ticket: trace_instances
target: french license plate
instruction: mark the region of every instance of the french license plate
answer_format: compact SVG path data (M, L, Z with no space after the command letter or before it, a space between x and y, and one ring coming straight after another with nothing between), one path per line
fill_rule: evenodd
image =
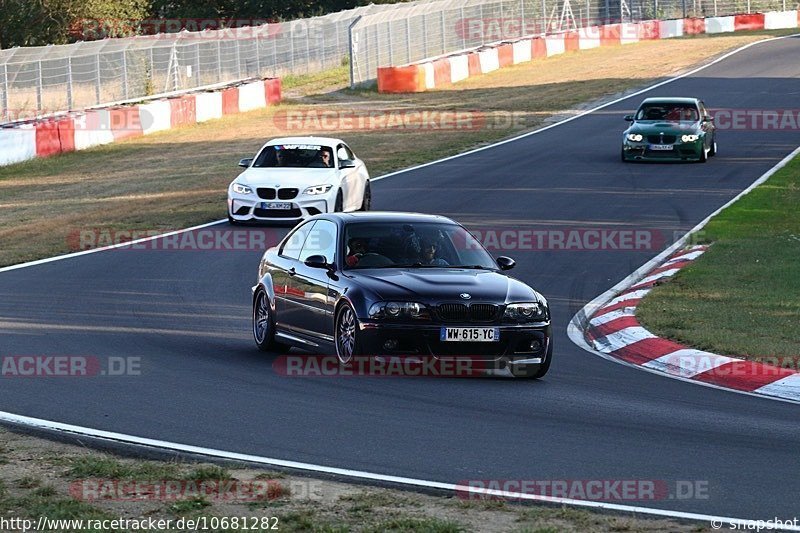
M445 342L498 342L500 335L499 328L482 328L460 327L442 327L440 331L440 341Z
M657 151L669 151L673 150L673 145L665 144L653 144L649 145L650 150Z
M288 202L261 202L261 209L278 210L287 210L292 209L292 203Z

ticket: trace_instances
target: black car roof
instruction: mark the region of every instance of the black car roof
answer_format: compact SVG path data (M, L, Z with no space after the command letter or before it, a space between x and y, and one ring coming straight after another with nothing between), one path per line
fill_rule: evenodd
M407 212L377 211L368 211L370 212L334 213L327 213L323 215L317 215L317 217L337 221L341 223L360 222L432 222L449 223L454 224L455 222L444 216L419 213Z

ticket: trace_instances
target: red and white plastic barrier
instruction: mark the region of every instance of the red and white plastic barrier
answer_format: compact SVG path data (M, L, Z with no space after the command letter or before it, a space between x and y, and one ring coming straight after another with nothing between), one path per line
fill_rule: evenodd
M210 120L222 118L222 96L221 92L218 91L214 92L204 92L195 94L196 104L196 120L198 123Z
M267 79L247 83L213 92L191 93L171 98L152 101L136 105L94 109L7 127L0 127L0 166L16 163L37 157L45 157L67 152L86 149L133 137L145 135L219 118L224 115L248 111L279 103L281 99L280 79ZM439 86L446 82L442 79Z
M719 17L643 21L636 23L623 23L589 27L573 31L537 37L527 37L511 42L500 42L449 56L433 58L405 65L378 68L378 91L385 93L419 92L438 88L509 66L540 58L599 47L634 43L645 40L654 40L706 33L710 34L751 30L795 28L800 26L800 11L789 11L747 14ZM437 65L447 64L449 75L443 75Z
M0 128L0 165L6 165L24 161L32 158L36 156L36 130L33 126L28 125L17 128Z

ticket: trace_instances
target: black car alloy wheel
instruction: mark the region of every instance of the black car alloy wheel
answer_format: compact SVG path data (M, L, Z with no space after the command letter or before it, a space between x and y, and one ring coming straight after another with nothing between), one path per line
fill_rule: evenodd
M337 356L340 362L344 364L349 363L357 352L357 320L354 312L349 304L344 304L339 309L336 316L335 331L335 344Z
M271 340L271 326L270 305L266 294L263 290L259 290L255 297L253 308L253 332L255 340L259 348L265 349L269 344Z

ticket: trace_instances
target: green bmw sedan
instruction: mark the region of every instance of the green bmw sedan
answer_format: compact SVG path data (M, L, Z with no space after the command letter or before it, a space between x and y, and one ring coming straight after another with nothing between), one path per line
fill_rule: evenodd
M717 152L715 129L713 119L702 100L695 98L647 98L642 103L635 114L625 116L625 120L632 123L623 134L621 156L622 161L695 161L704 162Z

